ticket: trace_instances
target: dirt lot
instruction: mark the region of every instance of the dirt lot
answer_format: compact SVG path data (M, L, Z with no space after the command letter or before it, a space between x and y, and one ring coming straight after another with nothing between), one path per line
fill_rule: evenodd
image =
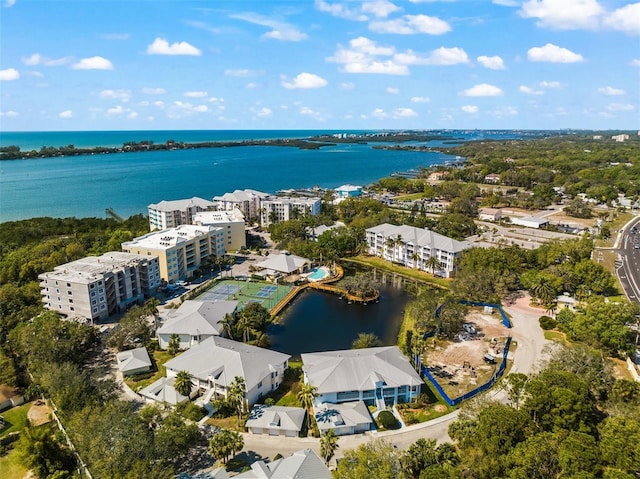
M46 423L51 420L49 415L51 411L50 407L46 405L44 401L38 400L33 403L28 412L27 416L29 420L33 426L38 426Z
M16 395L16 389L5 385L0 385L0 402L2 402L6 400L11 398Z
M502 355L508 329L502 325L499 313L488 314L474 308L467 317L467 323L474 327L476 334L465 334L466 340L451 342L444 345L429 349L424 353L423 360L431 368L431 372L436 378L447 394L454 398L486 382L493 374L497 367ZM496 364L487 364L484 359L484 354L492 354L496 359Z

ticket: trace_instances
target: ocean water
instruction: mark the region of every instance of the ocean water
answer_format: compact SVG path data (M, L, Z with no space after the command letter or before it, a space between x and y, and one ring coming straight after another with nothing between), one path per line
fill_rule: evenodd
M365 186L394 172L442 163L452 159L437 152L421 152L376 150L366 144L340 144L316 150L302 150L291 147L257 146L108 154L5 161L0 161L0 222L44 216L59 217L105 217L105 208L112 208L123 217L146 212L150 203L198 196L207 199L238 189L249 188L271 193L281 189L314 187L334 188L347 183ZM24 149L73 144L77 147L104 146L119 146L128 141L151 140L158 143L170 139L187 142L280 138L304 138L328 131L128 131L124 132L69 132L1 133L1 145L17 145ZM513 133L503 132L495 137L513 136ZM474 134L467 133L456 137L472 138Z

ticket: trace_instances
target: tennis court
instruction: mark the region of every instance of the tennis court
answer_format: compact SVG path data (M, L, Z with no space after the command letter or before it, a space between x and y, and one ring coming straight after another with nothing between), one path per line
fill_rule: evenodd
M232 300L239 301L239 310L250 303L260 303L266 308L270 310L276 306L280 300L286 296L291 289L291 286L275 285L261 281L255 281L223 280L218 282L209 290L200 295L196 299L202 301L211 301Z

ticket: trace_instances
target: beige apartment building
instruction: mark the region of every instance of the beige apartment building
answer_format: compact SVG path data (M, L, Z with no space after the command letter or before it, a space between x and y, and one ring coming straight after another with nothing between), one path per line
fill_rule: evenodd
M160 271L158 258L154 256L144 256L119 252L110 252L98 257L88 257L58 266L51 271L39 275L42 300L46 308L70 317L80 317L93 321L106 319L110 315L125 311L130 305L143 303L145 297L149 297L160 284Z
M226 251L236 251L242 248L246 247L246 237L244 216L240 210L235 209L227 211L209 211L197 213L193 218L193 224L197 225L217 227L223 229L225 247Z
M159 230L163 230L176 227L183 224L193 224L193 218L198 212L214 210L214 203L199 197L194 197L189 199L185 199L168 201L164 200L156 204L150 204L148 207L148 212L150 227L150 231Z
M321 200L317 198L277 197L272 196L261 201L260 216L260 220L261 226L265 227L271 224L289 220L306 215L310 215L314 216L319 214L321 210Z
M225 234L222 228L210 226L182 225L177 227L151 233L121 244L123 251L141 255L152 255L158 257L161 279L171 282L186 279L192 277L195 270L199 268L205 258L224 255L226 251L225 244Z

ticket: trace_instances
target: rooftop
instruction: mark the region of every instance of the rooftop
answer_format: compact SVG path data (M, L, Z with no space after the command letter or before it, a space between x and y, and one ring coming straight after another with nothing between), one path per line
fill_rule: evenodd
M175 200L163 200L156 204L147 205L149 209L166 212L177 211L183 211L193 207L198 207L206 210L214 207L214 203L205 199L197 197L192 197L194 198Z
M135 238L131 241L122 243L122 248L132 248L139 247L149 249L168 249L186 241L208 234L213 231L222 229L211 226L180 225L176 227L149 233L143 236Z
M204 335L220 335L222 332L219 323L227 314L233 314L237 307L238 301L205 301L185 300L177 310L169 312L167 321L158 330L158 334L169 335L173 334Z
M469 248L473 245L466 241L458 241L427 229L419 228L405 225L397 226L385 223L374 227L370 228L365 231L383 235L385 237L400 237L406 243L410 243L414 245L425 246L452 253L457 253Z

